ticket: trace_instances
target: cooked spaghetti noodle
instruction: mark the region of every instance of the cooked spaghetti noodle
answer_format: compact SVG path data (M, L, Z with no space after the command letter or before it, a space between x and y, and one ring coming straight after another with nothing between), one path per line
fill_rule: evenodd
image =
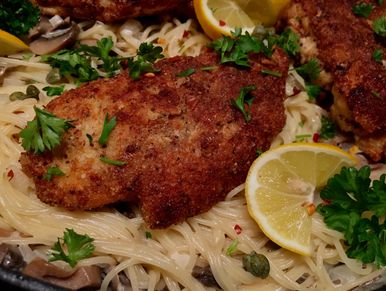
M106 290L111 282L122 271L129 280L133 290L163 290L165 286L169 290L203 290L208 289L191 275L195 266L209 266L218 285L225 290L278 290L277 288L300 290L310 289L321 290L347 290L379 277L382 271L374 269L372 265L363 266L358 261L348 258L344 251L341 234L326 227L317 212L313 216L312 244L313 254L309 257L304 257L273 245L248 214L243 193L244 185L239 186L229 193L224 201L219 203L209 211L191 218L183 223L161 230L152 230L152 239L146 237L147 228L138 209L134 209L135 217L130 219L111 207L98 211L72 212L44 204L36 197L32 181L22 172L18 159L23 150L18 140L18 133L34 116L33 105L45 105L50 99L40 93L40 100L30 99L19 101L8 101L8 95L15 91L25 91L26 83L33 81L39 89L47 85L45 78L51 67L39 62L39 57L34 56L27 60L12 58L0 58L0 65L6 66L8 71L0 91L0 229L15 231L9 236L0 238L0 243L17 244L27 264L36 257L47 259L47 252L68 227L79 233L86 233L94 239L96 250L93 257L80 261L77 266L96 265L111 265L102 283L101 290ZM129 20L121 26L110 26L98 22L90 28L81 30L79 41L94 41L110 35L115 43L114 51L121 56L133 56L140 43L154 41L163 47L166 56L173 56L178 54L197 55L208 39L195 29L195 23L191 19L183 23L176 20L159 25L153 25L145 28L137 21ZM287 124L272 146L295 141L296 135L317 132L320 128L320 116L325 113L320 107L309 101L304 91L286 100ZM241 258L253 250L264 255L269 259L271 268L269 278L262 280L243 270ZM344 263L343 267L352 274L353 280L345 280L344 276L338 278L331 271L339 263ZM226 255L227 248L234 240L238 240L237 251L231 256ZM69 79L65 89L76 87ZM242 230L238 235L235 229L236 225ZM54 262L59 266L64 267L64 262ZM294 73L290 73L290 78L294 78Z

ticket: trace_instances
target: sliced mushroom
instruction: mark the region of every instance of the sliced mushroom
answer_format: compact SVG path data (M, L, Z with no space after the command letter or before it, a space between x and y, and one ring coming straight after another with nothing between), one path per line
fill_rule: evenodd
M59 50L67 46L72 45L75 41L79 32L79 28L77 24L73 23L68 30L61 30L61 34L58 36L57 34L45 35L45 37L40 37L34 41L30 43L30 50L34 53L40 55L49 54Z
M101 269L96 266L87 266L81 267L77 269L67 270L62 269L54 265L47 262L40 258L37 258L32 261L24 268L23 273L32 277L38 278L48 282L52 284L56 285L72 290L78 290L83 288L92 287L100 287L101 281Z
M35 39L44 34L46 34L55 30L59 28L68 27L70 26L71 22L69 17L62 19L59 15L55 15L54 17L48 18L44 16L41 17L39 23L29 31L28 38L31 41Z
M42 16L39 23L31 29L30 30L28 35L28 39L31 40L35 39L41 35L48 32L53 30L54 28L47 17Z

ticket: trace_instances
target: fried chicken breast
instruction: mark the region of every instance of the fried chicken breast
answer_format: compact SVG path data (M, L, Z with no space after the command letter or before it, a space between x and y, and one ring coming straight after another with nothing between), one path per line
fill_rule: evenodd
M385 3L380 6L373 1L374 9L369 19L357 17L352 11L352 7L359 1L345 0L340 1L328 0L295 0L288 11L288 24L301 35L303 47L301 51L303 61L316 56L323 65L325 70L332 76L332 84L322 84L333 87L334 103L331 109L332 116L343 131L353 132L358 146L375 161L379 161L386 155L386 69L384 65L374 59L373 54L376 49L381 49L385 52L385 48L372 29L372 21L381 15L386 15Z
M47 105L46 110L62 118L73 120L74 127L64 134L60 147L43 154L23 153L20 160L23 169L35 182L38 197L46 203L71 209L93 209L119 201L138 201L145 220L151 228L165 227L207 210L225 197L226 193L244 181L251 163L256 157L256 150L267 150L272 140L281 130L285 123L285 118L283 102L285 97L285 83L288 67L287 57L280 49L276 49L271 59L260 56L253 58L251 69L240 69L230 66L219 65L219 60L216 54L208 52L197 57L176 57L158 61L155 66L161 71L152 77L143 77L139 80L133 80L125 72L111 79L98 80L65 93ZM246 122L241 112L231 105L231 101L239 96L241 88L250 85L257 86L251 93L254 97L251 109L251 120ZM117 118L117 124L111 133L106 147L100 146L97 141L102 131L104 117L108 114ZM48 180L43 178L49 167L60 167L65 174ZM100 160L101 156L125 162L125 166L116 166L104 163ZM282 78L261 74L262 69L281 72ZM179 72L194 68L194 73L185 77L178 76ZM209 66L215 68L205 71L200 68ZM89 141L88 135L93 137L93 142Z
M39 5L43 14L53 15L57 14L63 16L70 16L75 19L86 20L93 19L105 22L110 22L127 19L126 18L150 15L154 15L170 11L179 7L187 8L192 5L190 0L165 0L161 1L153 0L122 0L118 1L106 0L81 0L77 1L73 0L61 0L57 1L51 0L35 0L31 2Z

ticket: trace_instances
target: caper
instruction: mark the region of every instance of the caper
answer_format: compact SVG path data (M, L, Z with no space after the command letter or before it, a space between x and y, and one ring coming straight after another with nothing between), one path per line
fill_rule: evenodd
M62 76L61 76L58 68L54 68L48 73L46 77L46 81L50 84L55 84L59 82L61 80Z
M35 86L33 85L28 85L26 91L27 98L32 98L39 99L40 90Z
M242 262L243 260L243 268L250 273L255 276L264 279L268 277L270 270L270 265L268 260L264 255L260 254L258 254L254 251L253 251L249 254L244 256Z
M27 95L25 93L17 91L18 92L14 92L9 95L9 100L12 101L19 100L23 100L27 98Z

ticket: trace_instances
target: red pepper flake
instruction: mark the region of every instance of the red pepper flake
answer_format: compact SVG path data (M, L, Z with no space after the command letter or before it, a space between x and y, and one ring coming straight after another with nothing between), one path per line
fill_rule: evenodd
M314 133L312 138L313 142L317 143L319 141L319 137L320 137L318 133Z
M14 178L14 174L13 170L9 170L7 174L7 176L9 179L9 181L12 180L13 176Z
M25 112L21 110L16 110L12 112L15 114L22 114Z
M316 206L315 205L311 203L312 204L309 204L306 208L308 215L311 216L314 212L315 214L316 208Z
M321 204L326 205L330 205L331 203L331 201L329 200L323 200L323 203Z
M219 25L221 26L225 26L226 24L226 22L222 20L219 20Z
M239 235L242 231L242 229L237 223L234 227L234 229L237 235Z
M189 36L190 35L190 31L184 30L183 34L183 38L185 38Z

